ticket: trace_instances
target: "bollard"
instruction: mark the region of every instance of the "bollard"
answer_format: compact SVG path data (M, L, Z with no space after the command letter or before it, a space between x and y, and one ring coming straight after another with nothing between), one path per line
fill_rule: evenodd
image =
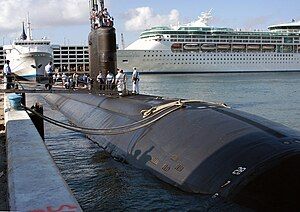
M31 119L39 133L43 140L44 140L44 120L40 117L32 113L29 114L29 115ZM43 115L43 106L41 104L37 103L35 105L30 108L34 110L37 112L42 115Z

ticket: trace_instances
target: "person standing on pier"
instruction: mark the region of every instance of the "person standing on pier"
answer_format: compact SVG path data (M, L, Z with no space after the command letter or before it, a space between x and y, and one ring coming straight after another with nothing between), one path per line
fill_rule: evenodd
M79 75L75 72L73 75L73 79L74 87L78 87L78 79Z
M87 82L88 90L91 91L92 91L93 85L93 78L92 80L91 76L88 75L87 78Z
M45 67L45 71L47 79L48 77L48 81L49 85L48 84L49 91L52 87L53 83L53 72L52 63L50 60L49 62Z
M139 83L140 79L139 74L136 67L133 68L132 81L132 93L135 94L139 94Z
M4 66L4 79L5 87L6 89L10 89L12 85L12 74L11 69L9 63L10 65L10 61L8 60L7 60Z
M66 82L67 77L65 73L62 73L62 87L64 87Z

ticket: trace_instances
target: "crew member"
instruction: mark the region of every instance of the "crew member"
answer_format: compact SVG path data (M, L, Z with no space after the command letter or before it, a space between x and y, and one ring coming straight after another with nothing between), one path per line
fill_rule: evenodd
M46 76L48 79L49 86L48 84L49 91L52 87L53 83L53 72L52 63L51 61L45 66L45 70Z
M126 75L123 72L123 70L118 69L118 75L117 73L115 81L116 83L118 92L121 97L125 92Z
M114 75L110 72L109 71L106 77L106 81L107 89L112 90L113 89Z
M97 77L97 82L99 83L99 87L100 91L105 90L105 78L104 73L103 75L101 71L100 71Z
M78 87L78 79L79 75L75 72L73 75L73 77L74 87Z
M12 85L12 74L11 69L9 63L10 65L10 61L8 60L7 60L4 66L4 81L6 89L10 89Z
M87 82L88 90L91 91L92 91L93 84L93 80L88 74L87 78Z
M113 19L110 15L107 9L108 8L104 8L104 11L102 13L105 25L106 26L113 26Z
M140 77L136 67L133 68L132 81L132 93L135 94L139 94L139 85Z
M67 80L67 75L64 73L62 73L62 87L64 87Z

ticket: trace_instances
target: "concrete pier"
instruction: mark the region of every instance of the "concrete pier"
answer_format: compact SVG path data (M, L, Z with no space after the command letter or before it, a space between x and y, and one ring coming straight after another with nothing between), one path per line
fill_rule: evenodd
M6 164L6 146L5 135L4 116L4 93L0 92L0 189L0 211L6 211L8 210L7 193L7 187ZM1 84L0 86L1 88Z
M6 136L7 142L8 178L9 206L11 211L83 211L62 177L58 168L53 160L42 139L28 115L25 111L18 111L10 110L9 106L6 102L5 107Z

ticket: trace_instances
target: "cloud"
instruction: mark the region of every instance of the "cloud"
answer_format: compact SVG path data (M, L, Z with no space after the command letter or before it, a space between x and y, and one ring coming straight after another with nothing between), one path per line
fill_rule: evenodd
M1 12L0 15L0 30L1 34L14 32L19 31L21 26L21 22L25 20L28 12L30 12L30 17L33 28L44 28L48 27L59 26L78 25L88 23L89 17L88 0L1 0L0 3Z
M136 31L143 30L150 27L158 25L173 25L177 24L178 21L180 16L179 11L174 9L170 11L170 13L166 15L162 15L154 13L153 9L149 7L140 7L131 10L126 13L124 17L125 17L126 21L125 22L125 29L128 31Z

